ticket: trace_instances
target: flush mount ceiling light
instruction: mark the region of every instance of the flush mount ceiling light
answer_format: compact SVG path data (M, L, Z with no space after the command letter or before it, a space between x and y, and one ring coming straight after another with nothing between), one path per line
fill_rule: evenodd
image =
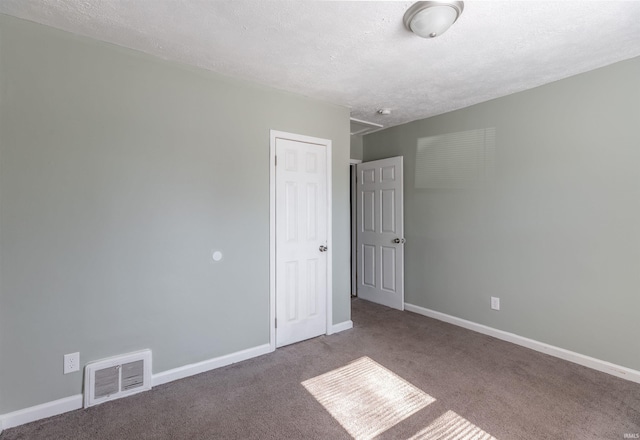
M458 18L462 13L464 6L464 1L418 1L407 10L404 16L403 20L406 27L417 35L424 38L434 38L444 33Z

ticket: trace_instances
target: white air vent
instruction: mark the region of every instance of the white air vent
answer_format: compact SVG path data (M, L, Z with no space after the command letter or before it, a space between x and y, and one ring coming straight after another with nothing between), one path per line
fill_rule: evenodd
M85 380L84 395L85 407L88 407L151 389L151 350L144 350L90 363L85 367Z

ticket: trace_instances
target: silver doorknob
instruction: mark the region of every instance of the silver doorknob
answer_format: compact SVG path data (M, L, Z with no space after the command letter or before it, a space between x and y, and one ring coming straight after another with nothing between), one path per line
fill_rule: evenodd
M321 244L319 248L320 252L325 252L329 249L326 246L322 245Z
M407 241L403 238L395 238L393 241L393 243L398 244L403 244Z

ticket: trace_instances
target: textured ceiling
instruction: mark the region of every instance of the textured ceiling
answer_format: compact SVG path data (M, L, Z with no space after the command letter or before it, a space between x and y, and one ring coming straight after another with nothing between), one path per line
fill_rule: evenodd
M462 16L446 34L434 39L421 39L403 28L402 16L412 2L357 1L181 0L0 0L0 12L188 64L349 107L353 118L391 126L439 114L530 88L640 55L640 2L626 1L467 1ZM376 110L383 107L393 110L390 116L377 115Z

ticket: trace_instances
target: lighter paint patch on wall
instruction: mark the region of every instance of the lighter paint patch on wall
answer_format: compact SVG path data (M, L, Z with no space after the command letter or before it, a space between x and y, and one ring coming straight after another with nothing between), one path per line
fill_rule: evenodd
M471 130L435 136L424 137L417 140L415 168L415 187L424 189L431 188L467 188L489 180L493 177L495 166L495 127Z

